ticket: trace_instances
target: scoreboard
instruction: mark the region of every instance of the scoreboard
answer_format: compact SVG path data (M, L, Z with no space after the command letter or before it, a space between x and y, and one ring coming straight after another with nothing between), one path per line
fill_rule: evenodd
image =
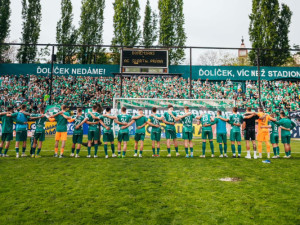
M154 49L156 50L146 49L123 49L121 56L121 65L125 68L134 68L132 67L141 68L162 68L160 69L168 68L168 50L160 50Z

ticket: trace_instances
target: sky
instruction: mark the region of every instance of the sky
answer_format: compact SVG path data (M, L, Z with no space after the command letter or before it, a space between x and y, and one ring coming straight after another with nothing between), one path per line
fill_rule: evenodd
M184 0L185 28L187 36L186 46L193 46L220 47L239 47L241 43L241 37L244 36L246 47L250 47L248 31L249 23L249 15L251 12L252 0ZM61 0L41 0L42 8L42 16L41 31L39 43L55 43L56 29L57 22L60 18L60 4ZM290 44L300 44L300 0L280 0L280 2L288 5L293 12L292 22L290 29ZM20 42L22 28L21 9L21 0L11 0L11 10L12 8L10 40ZM106 0L106 6L104 14L104 44L110 44L113 34L113 4L114 0ZM72 0L74 17L74 25L78 28L80 16L81 0ZM140 0L141 14L143 19L145 6L147 0ZM157 10L158 0L150 0L153 9ZM142 19L140 23L142 24Z

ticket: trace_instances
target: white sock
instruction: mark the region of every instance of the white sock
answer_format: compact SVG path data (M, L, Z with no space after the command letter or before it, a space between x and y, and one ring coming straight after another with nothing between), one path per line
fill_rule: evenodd
M258 154L256 153L258 152L254 151L254 155Z
M250 156L250 150L247 150L247 156Z

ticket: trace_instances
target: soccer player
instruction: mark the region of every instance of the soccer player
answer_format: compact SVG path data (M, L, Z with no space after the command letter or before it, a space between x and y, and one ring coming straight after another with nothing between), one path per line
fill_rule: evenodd
M15 113L11 114L11 117L15 118L16 122L16 142L15 146L16 152L16 158L19 158L19 146L20 142L23 142L22 147L22 157L26 157L25 150L26 152L27 138L27 132L28 124L29 114L25 112L27 107L26 105L22 105L20 111Z
M262 143L264 142L266 143L267 153L267 157L270 158L270 136L269 132L268 123L271 119L271 121L275 121L275 119L274 119L264 112L263 108L259 107L258 110L257 116L259 117L258 122L258 131L257 138L258 144L259 158L262 158Z
M219 109L217 112L217 116L214 121L215 125L216 123L217 133L217 141L219 144L220 155L219 157L221 158L226 157L227 159L227 133L226 122L220 119L222 118L226 119L226 117L221 115L223 114L222 113ZM224 156L223 153L223 143L224 145Z
M184 141L186 156L186 158L192 157L190 158L193 158L193 141L192 143L193 135L193 119L197 117L189 111L189 107L185 105L184 109L184 113L183 115L179 115L178 117L181 121L183 123L183 127L182 136ZM190 157L189 155L188 147L189 149L190 147Z
M36 121L35 126L36 124L36 128L33 136L33 140L31 152L31 157L39 158L41 157L40 154L42 148L42 144L45 140L45 123L48 119L48 117L44 114L45 112L45 108L43 107L40 108L40 113L38 114L31 114L30 119L30 120L34 120ZM37 153L35 156L35 154L37 143L39 140Z
M9 147L10 143L13 139L13 119L11 116L7 116L7 114L12 114L13 112L13 108L8 106L7 111L8 112L4 112L0 113L2 124L2 133L0 147L0 157L10 157L7 154ZM5 143L5 147L4 152L2 155L2 151L4 143Z
M125 158L126 153L127 149L127 143L129 140L129 131L128 126L126 126L131 120L132 118L133 117L127 114L126 113L127 110L126 107L122 107L121 110L121 114L116 117L114 116L110 116L106 114L105 114L102 116L112 119L114 119L117 124L121 125L120 129L118 133L118 157L121 158ZM123 152L121 157L121 150L122 140L123 142Z
M137 157L138 147L138 143L140 140L140 151L139 155L140 159L142 157L144 145L145 133L146 132L145 127L148 123L148 119L145 116L142 109L139 109L138 113L139 115L132 118L132 122L125 126L129 126L135 122L136 124L136 130L134 139L135 139L134 153L134 157Z
M112 157L116 157L115 152L114 140L113 125L114 120L116 120L116 116L115 119L113 119L106 117L102 115L100 118L100 122L103 127L104 127L103 132L103 140L104 144L105 158L108 158L108 143L112 144L111 145L112 155ZM105 109L107 115L112 116L111 113L111 108L110 109L109 107Z
M153 153L152 157L160 157L160 145L161 135L161 131L160 120L161 122L164 118L159 114L157 114L157 108L155 107L153 107L151 116L149 118L148 124L152 127L151 132L152 149ZM156 144L157 150L157 154L155 154L155 142Z
M55 138L55 152L54 157L58 157L58 151L59 141L61 141L61 149L59 158L63 158L64 157L63 152L64 154L64 150L65 144L67 140L67 128L68 120L72 119L71 118L70 115L67 111L67 107L66 105L62 105L61 107L62 111L54 115L49 117L49 121L51 122L56 121L57 123L56 133Z
M68 122L74 122L74 129L72 141L72 146L71 155L69 156L73 157L77 158L81 157L79 155L83 138L83 125L88 119L89 118L85 118L82 114L82 108L78 108L77 111L77 115L72 117ZM75 156L75 149L77 143L76 154Z
M168 112L165 112L164 114L164 118L163 122L166 124L165 133L167 141L167 149L168 153L167 157L171 157L171 150L170 146L171 144L171 140L172 138L175 148L176 152L176 156L180 156L178 149L177 135L176 133L175 122L180 120L177 117L177 113L173 111L174 109L172 105L169 105L168 108Z
M90 112L88 116L88 120L85 122L89 125L88 130L88 153L87 158L91 158L91 145L93 140L94 142L94 147L95 149L94 158L96 158L98 157L97 152L98 154L98 143L100 136L99 131L100 133L99 123L100 117L101 115L97 112L98 108L98 106L94 105L92 108L92 112Z
M256 140L255 121L260 118L258 116L254 111L253 113L251 107L247 107L246 112L244 115L243 122L242 130L244 131L244 135L246 142L247 155L244 157L251 160L250 147L250 140L251 140L253 148L254 156L255 160L257 158L256 147Z
M291 147L290 143L291 137L291 130L293 130L296 126L296 125L292 120L287 117L283 111L281 111L280 114L281 119L278 122L274 121L274 123L280 126L281 126L281 139L285 149L285 154L284 158L290 158L291 156Z
M213 159L214 155L214 151L213 136L212 127L212 122L214 122L214 120L211 116L211 115L207 113L196 117L196 119L200 120L200 121L202 125L202 155L200 155L201 158L205 158L206 144L206 139L208 139L210 143L211 152L211 156Z
M241 156L241 126L243 122L243 118L241 115L237 114L238 108L234 106L232 112L234 113L231 115L229 119L219 118L222 120L227 122L231 125L230 138L233 156L231 157L236 158L235 142L237 142L238 148L238 158L242 157Z
M271 128L270 141L272 145L273 149L274 156L271 158L278 158L280 157L279 150L279 132L278 134L279 127L274 121L270 121L269 124L268 128ZM276 116L276 114L274 113L270 115L273 117L271 118L275 118ZM276 120L279 120L279 118L276 118Z
M120 125L124 125L120 128L118 135L118 157L121 158L121 145L123 140L123 149L122 158L125 158L126 153L127 149L127 143L129 140L129 131L128 126L125 126L132 120L132 116L131 116L127 114L126 113L127 110L126 107L122 107L121 110L121 114L117 116L117 120L116 123Z

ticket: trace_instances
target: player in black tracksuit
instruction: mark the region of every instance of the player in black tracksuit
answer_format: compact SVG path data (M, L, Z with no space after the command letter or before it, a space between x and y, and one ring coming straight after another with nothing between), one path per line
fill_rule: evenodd
M247 106L247 110L245 114L244 115L243 129L244 133L244 137L246 141L246 144L247 154L245 158L251 159L250 150L250 139L252 142L254 154L254 158L257 158L256 151L256 140L255 121L259 118L256 114L255 112L251 112L251 108Z

